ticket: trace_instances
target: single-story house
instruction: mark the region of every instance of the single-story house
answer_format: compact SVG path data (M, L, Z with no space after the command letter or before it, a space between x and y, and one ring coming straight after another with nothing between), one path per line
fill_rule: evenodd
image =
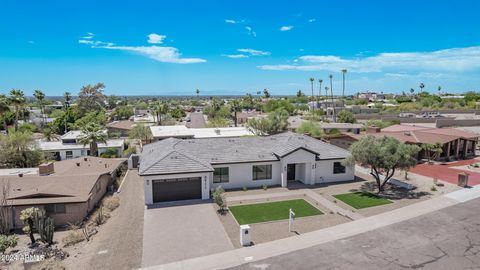
M155 141L161 140L172 137L181 139L200 138L230 137L237 137L250 135L254 135L251 131L244 127L235 127L213 128L189 128L185 126L181 125L173 125L169 126L149 126Z
M434 144L441 143L443 151L437 158L437 160L448 160L453 159L466 158L474 156L477 143L480 135L465 131L460 130L453 128L436 128L414 125L406 125L400 124L381 129L373 127L374 128L368 128L366 133L336 138L332 143L341 147L347 148L356 141L364 137L369 136L381 137L386 136L392 137L403 143L420 145L425 144ZM421 150L418 155L417 159L427 159L427 153L423 150Z
M303 135L288 132L264 137L217 138L191 139L184 139L170 138L147 145L143 149L140 160L139 175L143 177L145 190L145 205L167 201L193 199L209 199L211 189L221 186L225 189L235 189L278 185L286 188L293 180L309 185L350 180L354 180L354 167L344 166L341 162L350 155L348 151L313 138Z
M62 160L69 159L91 155L90 154L89 144L85 145L79 142L79 138L82 136L82 132L79 130L74 130L68 132L60 137L60 141L50 141L38 140L38 145L41 150L47 155L51 155L53 159L58 161ZM109 139L104 143L98 143L98 153L99 155L103 153L109 149L114 149L117 153L117 157L122 157L125 146L125 141L122 139ZM107 132L105 129L105 133Z
M76 223L81 222L96 205L104 195L117 176L117 172L127 160L123 159L108 159L93 157L84 157L40 165L36 171L38 173L24 173L22 168L16 175L12 169L7 169L9 174L0 174L0 185L8 187L7 202L11 208L11 228L21 228L23 225L19 217L21 211L27 208L34 207L45 210L48 215L54 218L56 226L62 226L71 223Z
M107 124L107 127L108 133L117 133L122 137L128 137L130 131L138 124L133 121L129 120L121 120L117 121L114 121Z

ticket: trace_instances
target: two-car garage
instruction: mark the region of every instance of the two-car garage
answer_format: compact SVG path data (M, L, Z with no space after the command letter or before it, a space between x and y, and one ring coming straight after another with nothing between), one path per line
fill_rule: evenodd
M202 197L202 186L201 177L186 177L184 178L175 178L156 180L152 180L152 187L153 203L182 200L201 199Z

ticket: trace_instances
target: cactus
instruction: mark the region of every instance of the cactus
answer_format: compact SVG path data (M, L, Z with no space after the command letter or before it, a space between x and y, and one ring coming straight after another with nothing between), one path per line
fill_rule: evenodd
M41 241L50 245L53 243L53 238L55 226L54 223L54 219L50 217L46 216L45 211L41 210L43 211L38 211L35 215L35 223L37 231L40 236Z

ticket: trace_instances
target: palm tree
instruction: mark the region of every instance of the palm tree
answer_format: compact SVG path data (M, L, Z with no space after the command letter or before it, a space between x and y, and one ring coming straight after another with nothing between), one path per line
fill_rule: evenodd
M166 115L169 111L170 109L168 105L169 104L163 103L165 102L161 102L154 107L154 111L157 117L157 121L158 125L161 125L161 119L162 115Z
M321 94L323 80L321 79L319 79L319 100L320 102Z
M441 95L441 91L442 87L440 86L437 87L438 93L439 97Z
M65 108L69 108L71 104L72 98L72 97L71 93L67 91L63 94L64 100L64 106Z
M311 98L313 102L314 99L314 95L313 84L315 80L312 76L309 80L310 80L311 84L311 94L312 92Z
M16 89L12 89L10 92L9 100L11 104L15 107L15 131L19 130L18 129L18 123L20 110L25 106L26 100L25 96L23 92L23 91Z
M45 94L40 90L35 90L33 94L33 95L37 101L40 108L40 110L42 117L42 122L44 126L45 124L44 106L44 104Z
M424 83L420 83L419 88L420 86L421 92L423 92L423 88L425 87Z
M200 91L199 89L196 89L196 93L197 99L199 97Z
M329 76L330 84L330 88L331 96L333 111L333 122L336 122L336 116L334 100L333 93L333 76L331 73Z
M3 119L3 127L6 133L8 134L7 120L6 113L10 111L9 102L8 98L5 95L1 94L0 95L0 115Z
M268 99L269 97L270 99L270 94L268 90L269 89L265 89L263 90L264 96L264 97Z
M343 85L342 96L342 100L345 96L344 97L345 91L345 76L347 72L347 69L342 69L341 72L342 72L343 80Z
M90 156L98 156L98 143L106 143L107 139L107 135L104 130L103 127L96 123L91 122L81 128L82 133L80 137L79 138L79 142L84 145L84 146L88 144L89 146L90 152Z
M237 127L237 111L238 113L241 109L241 108L239 100L235 99L233 99L230 103L230 109L233 114L234 126Z

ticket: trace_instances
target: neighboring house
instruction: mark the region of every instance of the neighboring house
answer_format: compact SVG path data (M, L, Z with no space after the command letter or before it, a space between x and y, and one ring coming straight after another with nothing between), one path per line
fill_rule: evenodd
M171 138L147 145L143 149L140 160L139 175L143 176L145 191L145 204L149 204L166 201L193 199L209 199L211 189L221 186L225 189L234 189L278 185L286 188L292 181L298 181L310 185L352 180L354 179L354 167L345 167L341 162L350 155L348 151L304 135L287 132L280 134L262 137L192 139L182 140Z
M258 117L263 114L259 111L243 111L241 112L237 112L236 116L237 118L237 123L238 125L242 125L246 124L248 120L254 118Z
M202 112L191 112L193 113L189 113L186 118L186 127L191 128L204 128L207 126L206 123L205 118Z
M423 144L432 144L441 143L443 151L438 157L437 160L444 160L474 157L476 146L480 135L465 131L460 130L453 128L435 128L411 125L399 125L394 125L383 129L375 128L369 128L366 133L349 136L348 141L354 140L356 141L368 135L379 137L387 136L395 138L403 143L414 144L421 146ZM421 150L418 155L417 159L423 159L427 158L425 151ZM335 145L339 145L338 139Z
M59 141L47 141L39 140L38 143L40 149L47 155L51 155L53 159L58 161L61 160L70 159L90 155L89 145L84 145L78 141L83 133L79 130L74 130L68 132L62 136L61 136ZM123 139L108 139L106 144L104 143L98 143L98 151L99 155L104 152L108 149L115 149L117 152L117 156L121 157L123 153L125 143Z
M314 122L318 123L320 128L326 133L330 133L331 130L334 129L338 130L343 133L350 132L354 134L359 134L361 129L363 128L363 124L340 123ZM288 125L287 129L290 131L294 132L301 126L303 122L307 121L309 120L305 120L298 116L290 116L288 119Z
M127 120L122 120L120 121L114 121L107 124L107 127L108 133L117 133L122 137L128 137L130 130L131 130L138 124L133 121Z
M230 137L240 137L242 136L255 135L245 127L237 127L215 128L188 128L182 125L174 125L170 126L149 126L155 141L161 140L172 137L181 139L200 138Z
M382 101L386 99L386 95L382 93L371 92L367 91L367 92L358 93L357 98L359 99L363 99L371 101Z
M34 207L45 210L48 215L54 218L56 226L79 223L93 210L117 176L117 171L121 169L121 165L125 163L125 159L106 159L94 157L86 157L39 165L37 169L14 169L19 171L15 173L12 168L2 173L0 169L0 184L8 186L7 203L12 206L11 228L21 228L23 225L19 217L21 211L27 208Z

